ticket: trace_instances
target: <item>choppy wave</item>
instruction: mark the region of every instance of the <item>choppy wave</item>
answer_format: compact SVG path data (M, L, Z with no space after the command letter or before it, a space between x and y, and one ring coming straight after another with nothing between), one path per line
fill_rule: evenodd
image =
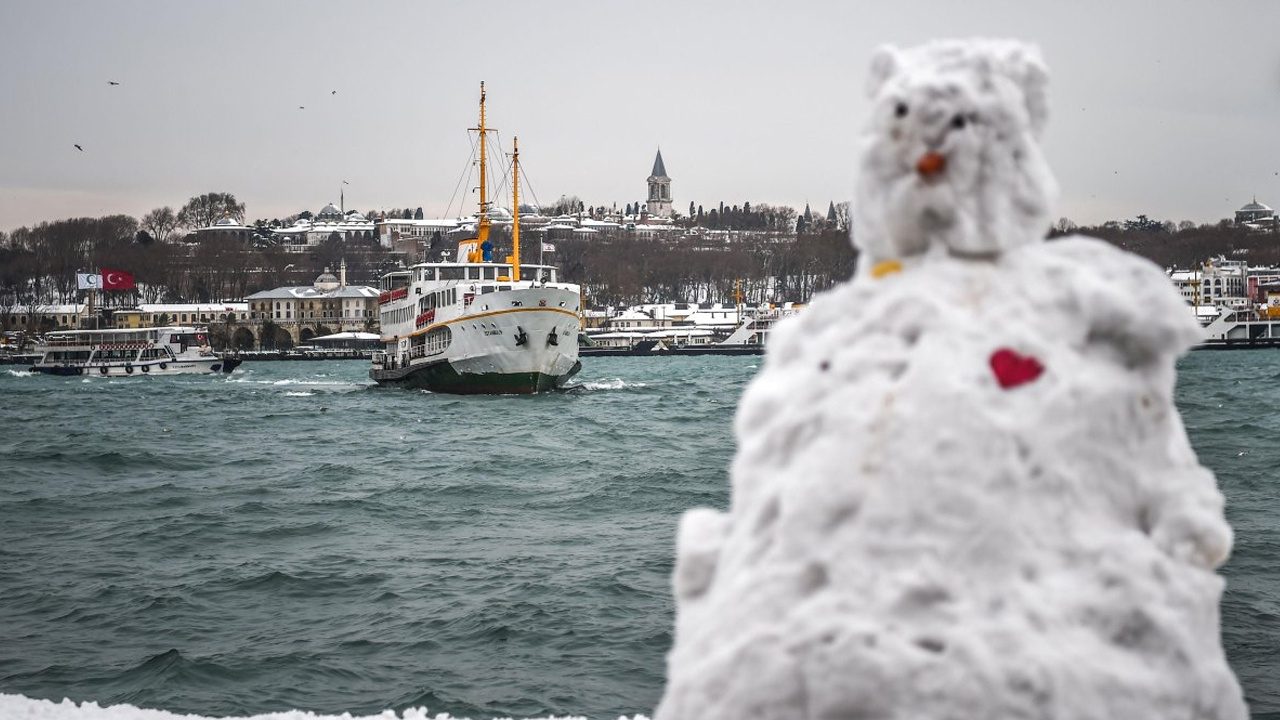
M619 390L648 387L648 383L642 382L627 381L620 378L615 378L611 380L582 382L577 387L587 390Z
M617 716L649 712L658 699L672 620L668 578L676 519L687 506L726 503L726 469L733 450L724 431L748 374L739 360L591 359L578 377L587 390L530 397L463 397L387 389L369 393L364 362L248 362L230 377L198 376L82 384L57 378L0 375L0 423L19 432L0 432L0 518L0 692L224 717L290 709L359 715L424 706L457 717ZM665 443L654 453L646 442L692 436L714 438L709 444Z

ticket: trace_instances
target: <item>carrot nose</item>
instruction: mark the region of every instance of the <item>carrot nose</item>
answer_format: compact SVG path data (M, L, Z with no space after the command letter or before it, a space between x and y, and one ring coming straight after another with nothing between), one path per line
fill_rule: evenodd
M939 153L931 151L921 157L917 163L916 168L917 173L922 176L927 178L938 174L945 170L946 164L946 158Z

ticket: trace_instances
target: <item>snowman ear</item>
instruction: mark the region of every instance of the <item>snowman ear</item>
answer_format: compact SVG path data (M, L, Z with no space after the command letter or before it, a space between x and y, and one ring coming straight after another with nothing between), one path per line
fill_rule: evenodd
M1048 113L1047 88L1048 80L1048 72L1037 46L1020 43L1011 43L1005 50L1000 59L1000 64L1003 74L1014 82L1021 91L1033 134L1039 136L1047 121Z
M889 45L883 45L876 49L872 57L870 70L865 87L867 97L872 98L876 97L886 82L900 71L902 65L900 52L896 47Z

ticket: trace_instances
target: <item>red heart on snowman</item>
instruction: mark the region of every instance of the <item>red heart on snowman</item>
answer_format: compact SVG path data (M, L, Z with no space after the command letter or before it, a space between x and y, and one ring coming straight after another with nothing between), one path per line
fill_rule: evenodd
M1013 350L1006 348L1002 348L995 351L990 357L989 363L996 378L1002 389L1008 389L1034 381L1043 373L1044 367L1036 357L1022 355Z

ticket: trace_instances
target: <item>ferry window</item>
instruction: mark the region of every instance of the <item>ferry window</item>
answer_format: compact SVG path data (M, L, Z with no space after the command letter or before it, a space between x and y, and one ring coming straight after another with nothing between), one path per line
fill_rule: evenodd
M439 277L440 280L459 280L464 279L465 272L465 268L461 267L444 267L438 269Z

